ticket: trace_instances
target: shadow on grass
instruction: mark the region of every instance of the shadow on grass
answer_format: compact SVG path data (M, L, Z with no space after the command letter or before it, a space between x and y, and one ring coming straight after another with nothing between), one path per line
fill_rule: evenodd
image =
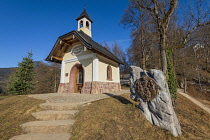
M121 103L126 104L134 104L125 98L121 96L116 95L108 93L102 93L104 94L111 97L116 99L120 101Z

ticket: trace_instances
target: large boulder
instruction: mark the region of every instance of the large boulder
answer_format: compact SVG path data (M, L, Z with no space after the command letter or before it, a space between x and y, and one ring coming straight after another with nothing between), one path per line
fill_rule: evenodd
M138 106L138 107L144 115L149 122L160 127L168 130L175 136L181 135L182 134L180 124L174 111L168 86L165 76L162 71L154 69L147 71L135 66L131 66L130 69L131 76L130 79L130 89L131 93L130 98L141 103Z

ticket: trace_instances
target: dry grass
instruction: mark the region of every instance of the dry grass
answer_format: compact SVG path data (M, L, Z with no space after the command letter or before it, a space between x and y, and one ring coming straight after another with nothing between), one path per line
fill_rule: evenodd
M138 103L134 102L129 98L129 94L125 94L121 96L117 96L114 98L110 98L97 101L83 108L77 116L76 121L71 131L72 135L72 140L155 140L168 140L172 139L181 140L185 139L188 140L206 139L210 139L210 114L208 114L188 100L180 95L178 97L178 104L176 107L176 112L181 124L183 135L177 138L176 138L171 135L169 131L161 129L151 124L146 120L141 112L135 107Z
M8 140L10 137L21 134L22 133L20 128L19 126L20 124L34 120L35 120L31 115L31 113L39 110L41 109L37 106L41 103L43 103L46 101L40 100L39 100L27 97L28 96L11 96L6 98L6 95L5 98L6 99L0 100L0 140Z
M199 140L209 140L210 138L210 114L209 114L205 111L190 101L184 97L180 95L179 96L178 101L178 105L176 109L175 110L176 112L182 128L183 136L181 137L182 139Z
M0 101L9 97L10 96L0 95Z

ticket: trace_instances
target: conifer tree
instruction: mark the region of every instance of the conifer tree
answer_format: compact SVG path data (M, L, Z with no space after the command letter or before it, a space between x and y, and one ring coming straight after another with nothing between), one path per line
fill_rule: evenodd
M10 75L10 80L7 87L8 91L8 94L13 94L18 95L29 94L34 88L35 83L33 82L34 74L35 76L34 70L34 66L35 68L32 57L33 54L29 52L28 51L28 56L23 58L22 62L21 62L17 65L19 66L16 71L15 70L11 76Z

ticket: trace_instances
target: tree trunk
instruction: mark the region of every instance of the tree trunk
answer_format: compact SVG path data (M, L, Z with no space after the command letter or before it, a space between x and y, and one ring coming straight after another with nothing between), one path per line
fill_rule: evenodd
M209 62L209 50L207 50L206 61L206 69L208 72Z
M166 51L166 30L162 27L160 34L160 43L159 41L160 49L160 55L161 65L161 69L165 75L167 72L167 66Z
M201 80L199 67L197 64L197 68L198 80L200 89L202 89Z
M144 35L143 27L142 25L140 31L141 29L141 44L142 58L142 69L145 70L146 70L146 61L145 56L146 58L145 49L144 41L144 37L143 33ZM141 20L142 20L142 19L141 18Z
M185 75L184 77L184 93L188 92L187 91L187 83Z
M201 82L200 71L198 63L199 64L200 64L199 57L196 52L196 50L194 50L195 56L195 60L197 60L196 69L198 78L198 82L200 89L202 89Z
M54 86L54 92L56 93L57 92L56 88L57 90L57 78L55 73L55 78L54 83L55 81Z
M142 55L142 69L145 70L146 70L146 58L144 50L142 53L143 57Z

